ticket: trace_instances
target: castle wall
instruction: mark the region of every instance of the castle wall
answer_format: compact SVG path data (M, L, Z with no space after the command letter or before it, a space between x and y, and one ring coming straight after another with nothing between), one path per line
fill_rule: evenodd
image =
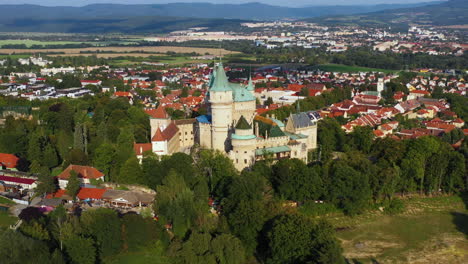
M176 124L179 129L179 139L180 151L184 153L187 148L191 148L195 143L195 137L194 132L195 130L194 123L190 123L186 124Z
M202 147L200 148L210 149L212 148L212 144L211 146L212 141L211 124L199 123L198 122L198 126L196 138L197 138L196 143L197 143Z
M253 165L255 161L255 139L247 140L237 140L233 139L232 142L233 149L229 152L229 156L233 162L236 169L241 171L245 168L249 167Z
M234 102L233 107L233 120L239 120L240 116L244 116L249 123L252 123L255 116L256 105L255 101L248 101L244 102Z

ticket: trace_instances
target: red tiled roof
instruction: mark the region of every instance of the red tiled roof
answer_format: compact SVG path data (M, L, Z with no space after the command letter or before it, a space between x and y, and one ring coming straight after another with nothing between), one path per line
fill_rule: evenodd
M152 144L150 143L135 143L134 146L134 150L136 154L137 155L141 155L145 152L147 151L151 151L152 149Z
M169 141L179 130L175 124L174 122L171 122L168 127L166 127L164 131L161 131L161 129L159 127L152 139L152 141Z
M0 175L0 181L11 182L19 184L31 184L37 181L34 179L23 178L15 177Z
M72 170L76 172L77 173L79 178L96 179L100 178L104 176L105 175L96 169L97 168L87 166L75 165L69 165L64 171L57 176L60 179L67 179L70 177L70 173Z
M380 130L374 130L373 132L376 137L383 137L384 135L384 133Z
M81 188L77 195L77 196L80 200L91 199L101 199L103 195L106 191L106 189L90 188Z
M19 158L12 154L2 153L0 153L0 163L4 165L5 167L10 168L15 168L17 165L17 161L18 163Z
M64 195L66 194L66 190L64 189L60 189L55 193L50 193L46 195L47 200L48 199L55 198L60 198Z
M164 107L160 106L158 108L154 109L145 109L145 112L153 118L160 119L168 119L169 117Z
M132 94L129 92L118 91L114 93L114 96L123 97L132 97Z

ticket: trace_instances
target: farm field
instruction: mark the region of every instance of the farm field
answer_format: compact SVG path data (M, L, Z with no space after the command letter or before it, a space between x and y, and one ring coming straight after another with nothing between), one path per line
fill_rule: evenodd
M88 44L99 47L99 46L120 45L132 45L137 44L144 39L138 38L129 38L127 39L118 40L112 41L55 41L57 40L51 41L45 41L26 39L10 39L0 40L0 48L6 45L14 45L23 44L27 46L28 48L34 45L43 45L41 46L50 45L58 45L56 46L71 44Z
M91 54L83 54L79 52L106 52L121 53L124 57L126 53L139 53L143 52L164 53L168 52L185 53L191 53L193 52L201 54L223 55L237 53L232 51L228 51L224 49L212 48L179 47L171 46L148 46L134 47L128 46L130 47L91 47L87 48L65 49L0 49L0 54L27 53L63 53L64 56L88 56Z
M355 66L351 66L338 64L325 64L323 65L318 65L314 67L320 69L321 71L332 72L372 72L370 71L377 72L375 71L380 72L389 73L398 72L398 70L379 69Z
M383 214L379 212L369 212L353 218L340 215L325 218L338 228L337 236L341 240L345 258L356 263L418 263L422 264L437 263L468 263L468 212L461 198L457 196L450 197L414 198L405 200L406 208L403 214L392 216Z

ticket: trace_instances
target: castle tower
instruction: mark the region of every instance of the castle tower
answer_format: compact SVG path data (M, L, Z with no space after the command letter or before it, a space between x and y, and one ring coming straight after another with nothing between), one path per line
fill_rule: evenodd
M159 106L158 108L145 110L146 113L150 116L151 136L152 138L160 127L163 131L171 122L171 118L170 117L163 106Z
M227 77L221 61L217 67L212 85L209 92L209 100L212 118L212 148L217 150L224 151L230 149L228 137L230 128L231 130L232 120L232 114L233 96L231 88L229 86Z
M255 161L256 137L253 132L252 126L248 122L243 116L241 116L235 127L235 133L231 135L232 145L233 148L230 152L230 157L233 161L236 168L240 171L244 169L253 165Z

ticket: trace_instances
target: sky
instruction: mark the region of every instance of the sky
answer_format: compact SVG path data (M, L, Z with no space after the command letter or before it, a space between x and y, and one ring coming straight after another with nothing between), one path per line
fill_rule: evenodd
M101 3L128 4L156 4L180 2L198 2L223 3L240 3L259 2L272 5L295 7L301 6L324 5L365 5L386 4L399 3L397 4L408 3L429 2L435 0L359 0L235 0L237 1L229 0L0 0L0 4L32 4L50 6L83 6L88 4Z

